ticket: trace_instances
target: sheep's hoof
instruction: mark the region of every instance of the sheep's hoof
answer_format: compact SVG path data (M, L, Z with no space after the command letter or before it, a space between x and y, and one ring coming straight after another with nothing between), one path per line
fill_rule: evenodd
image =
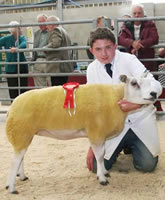
M11 194L19 194L19 192L18 191L15 191L11 192ZM8 190L9 186L6 186L6 190Z
M19 194L19 192L17 191L13 191L12 194Z
M29 178L25 176L22 180L21 178L21 181L25 181L29 179ZM17 177L20 177L20 174L17 174Z
M110 183L106 180L107 181L101 181L100 184L104 186L109 184Z
M109 173L106 173L105 176L107 177L111 177Z
M29 179L28 177L24 177L26 178L22 179L22 181L25 181Z

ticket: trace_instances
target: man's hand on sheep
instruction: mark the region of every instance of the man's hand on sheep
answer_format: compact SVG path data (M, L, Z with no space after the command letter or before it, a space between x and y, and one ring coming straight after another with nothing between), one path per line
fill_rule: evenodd
M128 112L138 109L142 107L142 105L128 102L129 101L124 100L120 100L118 103L122 111L127 112Z

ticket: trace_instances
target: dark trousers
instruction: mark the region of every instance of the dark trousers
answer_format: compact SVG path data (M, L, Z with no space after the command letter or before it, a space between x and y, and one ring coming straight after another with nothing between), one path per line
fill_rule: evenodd
M51 82L52 86L56 86L65 84L66 82L67 84L68 77L66 76L58 76L60 77L57 76L55 77L51 77Z
M133 164L136 169L140 171L147 172L151 172L156 168L158 161L158 156L154 157L153 156L150 151L149 151L145 145L136 135L132 130L133 129L129 129L125 136L123 138L114 152L109 160L104 159L105 168L108 170L111 169L121 151L126 147L131 149L132 153L133 160ZM96 160L94 159L93 167L94 166L93 172L96 172L97 170Z
M12 78L7 78L8 87L19 87L17 86L25 87L23 86L28 87L28 78L26 77L21 77L20 80L20 84L19 86L19 81L18 79L20 78L16 77L10 77ZM9 89L9 95L11 99L15 99L18 95L27 91L27 89L19 89L21 90L17 89ZM16 74L14 73L6 73L9 74Z

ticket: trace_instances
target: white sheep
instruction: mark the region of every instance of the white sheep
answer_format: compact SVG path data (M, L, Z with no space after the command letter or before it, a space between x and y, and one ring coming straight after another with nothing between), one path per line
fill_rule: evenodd
M139 78L139 79L122 75L121 78L124 83L116 85L106 84L94 84L80 85L76 92L76 112L71 116L69 115L68 110L64 108L65 95L64 90L61 86L57 86L48 88L32 90L22 94L16 98L12 104L8 113L6 127L6 133L8 138L14 149L14 157L7 185L9 192L15 194L19 193L15 189L15 183L16 175L19 174L21 180L26 180L27 178L24 174L23 161L24 155L34 136L35 135L46 136L59 139L69 139L83 137L88 137L97 161L97 176L101 185L106 185L108 182L105 175L108 175L108 171L104 168L104 143L107 137L113 137L121 132L123 128L127 114L121 110L118 104L118 101L123 98L133 103L146 104L152 103L158 97L156 91L151 90L151 80L147 78Z

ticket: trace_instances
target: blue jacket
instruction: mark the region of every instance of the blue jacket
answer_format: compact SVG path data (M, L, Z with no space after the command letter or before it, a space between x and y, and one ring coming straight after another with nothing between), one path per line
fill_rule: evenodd
M23 36L19 36L19 46L17 46L16 41L13 35L7 35L7 36L0 38L0 47L4 47L6 49L10 49L11 47L26 48L26 38ZM7 52L6 55L6 62L16 62L18 61L17 58L17 53L13 53ZM17 65L13 64L11 65L5 65L5 68L6 72L11 73L16 73L17 71ZM27 61L26 60L24 53L25 52L20 52L19 55L19 61ZM27 68L28 68L28 65L23 65Z

